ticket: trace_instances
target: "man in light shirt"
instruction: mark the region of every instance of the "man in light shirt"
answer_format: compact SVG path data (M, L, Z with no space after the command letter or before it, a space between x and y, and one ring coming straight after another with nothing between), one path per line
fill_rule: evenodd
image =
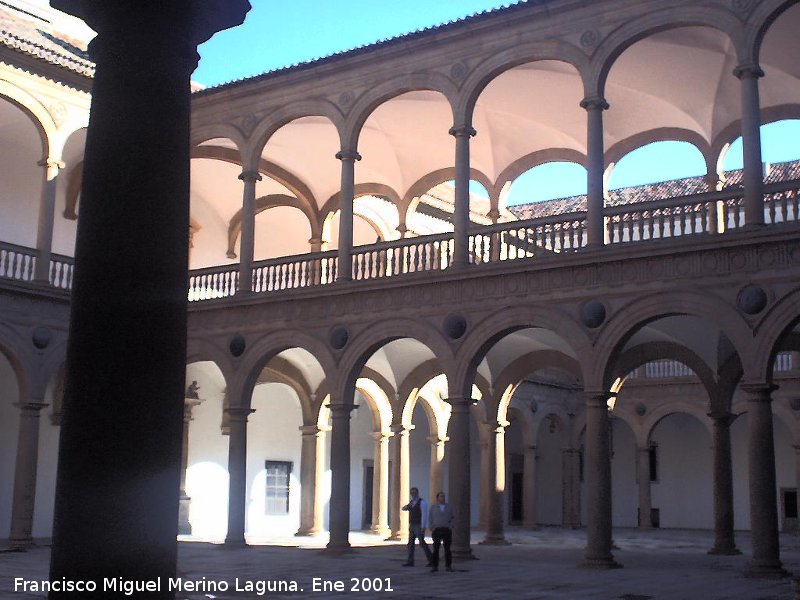
M444 492L439 492L436 497L437 502L430 507L428 522L432 532L433 543L432 564L431 572L438 572L439 556L439 549L440 545L444 544L444 551L446 571L452 571L452 555L451 551L452 535L452 526L454 518L453 511L450 505L446 503L446 498Z

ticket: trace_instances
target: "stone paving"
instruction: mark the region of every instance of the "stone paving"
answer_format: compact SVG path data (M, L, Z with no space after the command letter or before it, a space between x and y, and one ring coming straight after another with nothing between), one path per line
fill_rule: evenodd
M175 596L181 600L272 598L311 598L320 600L333 598L435 600L453 599L590 600L795 600L791 579L760 580L743 577L749 551L749 537L745 532L736 534L742 556L707 556L713 538L710 532L659 530L647 533L629 529L615 529L615 557L625 568L605 571L580 568L586 532L547 528L532 532L510 528L506 534L512 546L487 546L478 544L483 534L475 531L473 551L478 559L454 563L455 572L430 573L417 551L417 566L404 569L405 548L398 542L383 542L373 535L352 533L353 553L335 557L321 552L327 538L289 537L271 540L271 544L237 549L206 543L181 542L179 553L179 575L183 582L198 581L198 590L184 589ZM0 552L0 600L46 597L44 592L14 592L14 577L36 580L46 579L49 548L42 546L25 553ZM785 567L800 574L800 536L781 535L781 552ZM145 592L132 597L148 598ZM366 589L380 586L384 591Z

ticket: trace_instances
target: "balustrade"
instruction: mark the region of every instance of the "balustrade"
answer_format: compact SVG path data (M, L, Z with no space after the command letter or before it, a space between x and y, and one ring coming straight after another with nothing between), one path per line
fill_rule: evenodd
M640 203L605 207L604 214L608 246L687 236L720 234L746 226L742 188L733 189ZM494 263L523 259L538 259L580 251L587 246L587 224L585 211L519 221L513 221L473 229L469 235L469 259L472 264ZM453 265L453 233L443 233L382 242L355 247L352 256L353 280L364 281L424 272L441 272ZM265 260L253 263L251 291L261 293L326 285L337 281L337 251L328 251ZM192 301L231 297L236 294L239 275L239 265L231 264L190 271L188 298ZM800 179L767 185L764 189L765 225L777 225L800 221ZM32 282L38 253L33 249L0 241L0 278ZM51 258L49 277L52 287L67 290L71 288L74 265L72 258L54 254Z

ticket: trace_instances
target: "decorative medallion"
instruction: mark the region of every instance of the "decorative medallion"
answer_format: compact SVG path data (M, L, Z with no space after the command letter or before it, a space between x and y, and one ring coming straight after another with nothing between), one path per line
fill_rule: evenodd
M749 315L754 315L759 313L766 307L768 300L767 294L763 288L755 285L748 285L740 290L737 296L737 305L742 312Z
M229 348L231 355L238 358L243 354L246 347L246 343L244 337L240 334L236 334L231 340L229 344Z
M63 103L56 102L48 106L48 111L50 114L53 121L57 128L60 128L66 120L67 114L67 110Z
M52 334L50 330L46 328L42 327L38 327L33 331L32 336L32 343L37 349L42 350L46 348L49 344L52 338Z
M582 47L587 48L594 48L598 43L600 39L600 35L598 31L593 29L584 31L580 38L580 43Z
M347 107L351 105L353 101L353 94L349 91L344 91L339 97L339 104L343 107Z
M643 403L639 402L640 403L637 403L635 407L635 411L638 416L644 416L647 411L646 407Z
M241 128L243 132L247 135L251 134L255 127L257 123L257 118L255 114L249 114L242 119L241 124Z
M448 337L454 340L461 338L467 330L467 323L465 317L458 313L452 313L445 318L443 324L443 330Z
M748 10L752 4L752 0L732 0L731 4L734 10L740 12L744 12Z
M467 72L467 65L463 62L457 62L451 67L450 71L450 75L453 80L458 81L462 80L466 76Z
M349 338L348 330L344 327L339 326L333 329L330 334L329 340L330 344L334 349L339 350L343 349L347 343Z
M601 302L594 300L582 305L580 309L580 321L588 328L594 329L598 327L606 320L606 308Z

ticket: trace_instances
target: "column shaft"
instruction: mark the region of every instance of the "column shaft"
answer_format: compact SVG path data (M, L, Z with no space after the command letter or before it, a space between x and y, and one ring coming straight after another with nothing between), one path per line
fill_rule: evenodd
M708 554L720 554L724 555L741 554L735 545L734 526L733 480L730 427L734 417L730 414L710 414L713 421L713 456L714 518L715 542Z
M179 493L180 493L179 504L178 533L184 535L191 535L192 531L189 519L190 498L186 495L186 478L188 466L189 446L189 427L192 420L192 409L202 401L194 398L185 398L182 440L181 467Z
M344 404L331 402L330 406L332 421L331 457L332 485L329 509L330 513L329 522L330 539L327 547L330 551L337 552L347 551L350 547L349 538L350 512L350 413L356 406L351 403Z
M247 419L254 409L242 407L230 407L224 410L228 413L230 428L229 435L229 453L228 460L229 482L228 527L225 544L235 546L246 546L245 533L246 529L247 447Z
M776 481L771 394L774 387L769 385L754 385L742 384L741 388L748 394L748 420L749 424L748 441L752 557L746 574L756 577L785 575L780 558L778 526Z
M43 168L43 179L37 230L37 246L38 254L34 276L36 281L49 284L50 263L51 261L58 172L64 165L60 161L49 159L39 163Z
M301 501L300 524L296 535L313 535L320 532L315 527L315 506L317 499L318 491L316 478L318 437L323 434L317 425L299 427L302 433L301 450Z
M432 436L428 438L431 444L431 452L430 487L428 495L430 504L435 501L436 496L440 491L444 491L443 480L443 463L446 439L439 438L438 436Z
M612 544L611 470L609 440L609 423L607 401L608 393L586 393L586 435L585 471L587 499L587 543L583 565L587 567L608 568L619 566L614 559L611 552Z
M321 494L324 484L326 468L325 469L326 435L330 428L321 429L320 433L316 438L316 450L314 475L315 479L313 503L314 519L311 535L322 533L324 530L324 507Z
M489 469L486 480L482 480L481 484L488 488L487 524L485 537L481 544L505 545L509 543L504 538L504 506L506 478L505 451L505 429L506 423L494 422L487 425L489 432Z
M340 218L339 227L337 280L344 281L350 281L353 277L352 255L353 251L353 211L355 176L355 162L362 157L355 151L343 150L335 155L341 162Z
M408 512L400 510L401 506L405 504L410 493L409 470L408 464L409 452L409 431L401 424L395 424L390 427L393 433L392 452L393 457L391 471L391 476L394 483L392 490L390 502L392 507L390 540L399 540L405 538L408 533Z
M574 449L565 449L562 453L562 466L564 494L562 508L562 526L572 528L578 528L581 526L580 503L580 452Z
M471 511L470 450L470 437L469 408L472 402L470 398L452 397L447 400L452 406L448 429L448 463L449 495L448 502L452 505L454 513L454 521L452 547L454 555L468 558L472 556L470 544Z
M469 250L470 200L469 193L470 171L470 138L477 134L471 126L453 127L449 133L455 137L455 202L453 219L454 225L454 236L453 265L457 267L466 266L469 262Z
M652 505L651 498L650 465L650 453L649 446L646 446L637 448L637 468L639 500L639 529L651 529L653 526L651 514L651 509Z
M537 491L536 446L526 446L524 451L523 474L523 527L530 529L534 529L538 528L537 510L537 502L536 495Z
M587 110L587 219L586 227L587 241L588 246L597 247L602 246L605 240L604 221L604 171L605 167L604 156L603 121L603 111L609 107L605 99L598 97L584 99L581 103L581 107Z
M243 181L243 196L241 218L240 257L239 270L238 293L248 293L253 291L253 273L255 230L255 212L256 182L261 180L260 174L254 170L245 170L239 175L239 179Z
M743 179L744 189L745 223L748 226L764 225L763 174L760 129L761 123L759 89L758 78L763 77L764 73L759 66L754 64L737 67L733 74L741 80L741 94L743 158Z
M388 508L389 458L388 450L389 436L381 431L373 434L375 440L373 478L372 513L371 531L382 536L389 535L387 508Z
M20 425L19 429L14 481L11 526L9 541L9 548L19 550L33 546L32 530L35 505L36 485L40 423L40 411L48 405L38 402L31 402L17 405L20 409Z

